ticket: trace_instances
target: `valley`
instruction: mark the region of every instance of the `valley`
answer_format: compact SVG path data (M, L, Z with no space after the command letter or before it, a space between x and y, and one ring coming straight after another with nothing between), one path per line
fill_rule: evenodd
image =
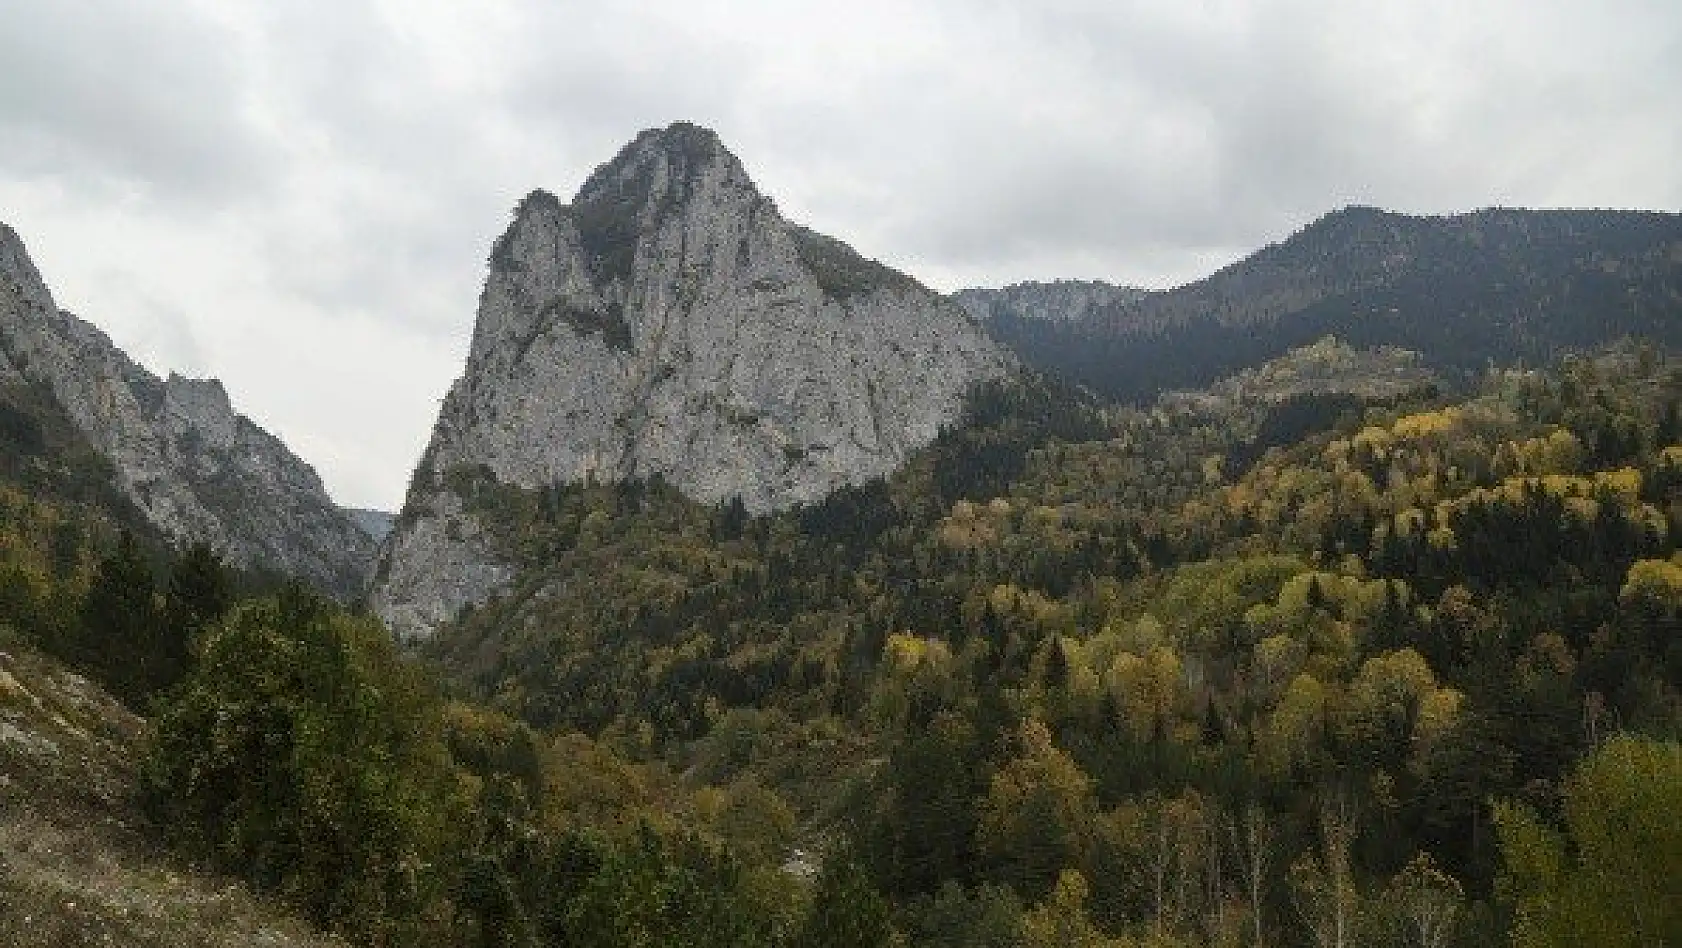
M1500 209L1435 219L1350 207L1201 281L1168 292L1072 281L941 295L839 242L788 222L714 132L681 122L641 134L587 179L571 203L532 191L493 247L468 355L396 516L335 506L311 467L234 410L220 382L153 375L55 303L17 237L0 230L0 938L34 944L1065 946L1658 944L1681 937L1682 779L1682 215Z

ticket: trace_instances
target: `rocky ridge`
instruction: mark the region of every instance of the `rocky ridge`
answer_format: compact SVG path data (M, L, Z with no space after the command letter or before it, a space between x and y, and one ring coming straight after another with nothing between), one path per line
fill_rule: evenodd
M1000 288L967 288L956 291L950 297L978 319L988 322L1006 318L1060 322L1088 320L1112 308L1131 305L1146 297L1150 291L1134 287L1112 284L1101 281L1058 280L1050 282L1027 281Z
M177 542L207 542L239 566L274 570L303 577L344 598L361 593L375 550L373 539L330 500L316 472L280 441L235 411L220 381L171 375L162 380L137 364L96 327L58 308L16 233L0 223L0 381L45 386L88 440L114 467L119 488L154 525Z
M374 607L401 637L422 636L512 578L449 476L467 470L528 490L566 483L662 477L696 500L712 503L737 499L756 513L816 501L838 488L887 474L958 419L973 386L1006 373L1013 362L957 305L841 243L787 222L713 132L684 122L643 133L589 177L570 205L541 190L522 200L507 231L494 245L465 371L446 399L395 531L387 542L373 596Z

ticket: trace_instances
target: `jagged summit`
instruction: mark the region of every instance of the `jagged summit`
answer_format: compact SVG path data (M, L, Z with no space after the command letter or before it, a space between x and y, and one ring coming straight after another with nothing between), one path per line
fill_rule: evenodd
M957 305L837 241L787 222L714 133L686 122L643 133L588 177L569 205L542 190L528 194L494 247L465 372L447 397L384 562L375 604L401 635L420 634L505 582L509 575L446 475L463 470L487 473L501 483L532 489L577 481L662 477L704 503L738 499L755 512L819 500L835 489L889 473L961 415L965 396L976 383L1006 372L1011 361Z
M517 209L512 235L529 216L567 218L575 229L585 262L598 289L605 290L616 280L626 280L631 273L638 236L661 225L667 216L684 207L701 204L739 209L765 203L744 168L711 129L680 121L664 128L646 130L588 177L569 206L545 190L533 190ZM505 253L497 255L499 262L509 262Z
M719 166L721 178L737 180L753 189L741 164L713 130L681 120L666 127L643 130L612 159L596 168L579 189L576 202L582 207L629 198L658 199L699 183L709 168Z
M558 318L584 334L594 333L612 349L626 353L633 350L632 328L625 317L629 284L638 267L637 255L644 237L670 225L674 215L704 213L703 217L753 217L759 208L775 209L757 190L741 165L712 130L681 121L665 128L645 130L608 162L597 167L568 205L546 189L533 190L518 204L509 228L496 242L491 257L491 283L501 276L516 284L525 282L532 292L551 294L552 309L515 306L512 314L528 317L504 321L481 307L470 361L477 363L511 333L524 338ZM564 276L567 286L545 284L544 275L527 272L534 258L547 263L561 257L579 265ZM548 276L564 278L558 270Z

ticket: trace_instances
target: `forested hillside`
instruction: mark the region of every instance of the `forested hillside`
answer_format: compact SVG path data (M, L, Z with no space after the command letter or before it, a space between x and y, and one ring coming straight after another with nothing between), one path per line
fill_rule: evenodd
M107 537L67 572L46 568L51 532L14 532L9 555L56 614L80 617L67 634L6 599L9 648L57 651L151 716L138 745L133 817L177 857L283 900L313 925L366 944L586 945L1647 945L1678 939L1682 713L1682 364L1657 348L1628 345L1542 371L1491 371L1462 397L1408 387L1396 392L1227 395L1116 409L1043 379L990 387L974 398L971 416L893 476L775 516L695 503L660 481L522 491L465 468L450 475L521 579L433 639L417 663L374 621L296 587L246 593L202 551L145 565L135 546ZM146 634L182 649L151 678L106 660Z
M0 385L0 621L31 629L40 638L71 635L73 605L84 594L101 550L113 547L120 532L127 531L141 547L160 552L165 544L117 488L111 467L83 437L44 387L19 382Z
M1337 924L1352 944L1404 938L1409 885L1453 898L1455 931L1470 944L1501 943L1516 903L1501 901L1502 829L1528 811L1561 820L1576 762L1623 729L1675 740L1682 653L1674 635L1679 463L1676 366L1654 351L1630 347L1550 373L1495 372L1469 400L1412 402L1310 397L1211 415L1190 406L1108 412L1051 391L995 391L973 425L950 434L899 476L786 516L763 518L690 504L658 482L521 493L462 473L463 486L525 576L516 589L439 636L431 654L477 695L541 727L579 728L615 750L699 781L755 793L811 849L847 842L879 888L896 895L896 926L936 945L952 916L1018 931L1013 906L1052 911L1085 891L1084 917L1108 935L1223 943L1257 931L1275 943L1315 943Z
M1079 321L1024 319L1003 311L994 313L988 328L1026 361L1119 399L1146 402L1163 391L1200 387L1331 334L1361 348L1389 345L1419 351L1429 366L1459 377L1481 373L1488 363L1546 365L1569 351L1591 349L1630 335L1682 344L1682 323L1674 318L1682 296L1682 215L1646 212L1492 209L1451 217L1415 217L1352 206L1325 216L1278 244L1271 245L1196 283L1118 303Z

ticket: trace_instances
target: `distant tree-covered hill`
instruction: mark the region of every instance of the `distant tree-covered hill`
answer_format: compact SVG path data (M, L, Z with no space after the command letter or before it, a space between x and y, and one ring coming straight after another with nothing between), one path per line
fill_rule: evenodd
M987 321L991 331L1033 365L1052 370L1113 397L1136 401L1166 390L1199 387L1332 333L1358 348L1388 345L1418 350L1429 365L1451 373L1481 370L1489 362L1542 364L1566 351L1591 348L1625 336L1642 336L1670 344L1682 343L1682 215L1652 212L1489 210L1449 217L1409 217L1362 206L1332 212L1290 237L1191 285L1111 305L1080 320L1026 319L1002 310Z

